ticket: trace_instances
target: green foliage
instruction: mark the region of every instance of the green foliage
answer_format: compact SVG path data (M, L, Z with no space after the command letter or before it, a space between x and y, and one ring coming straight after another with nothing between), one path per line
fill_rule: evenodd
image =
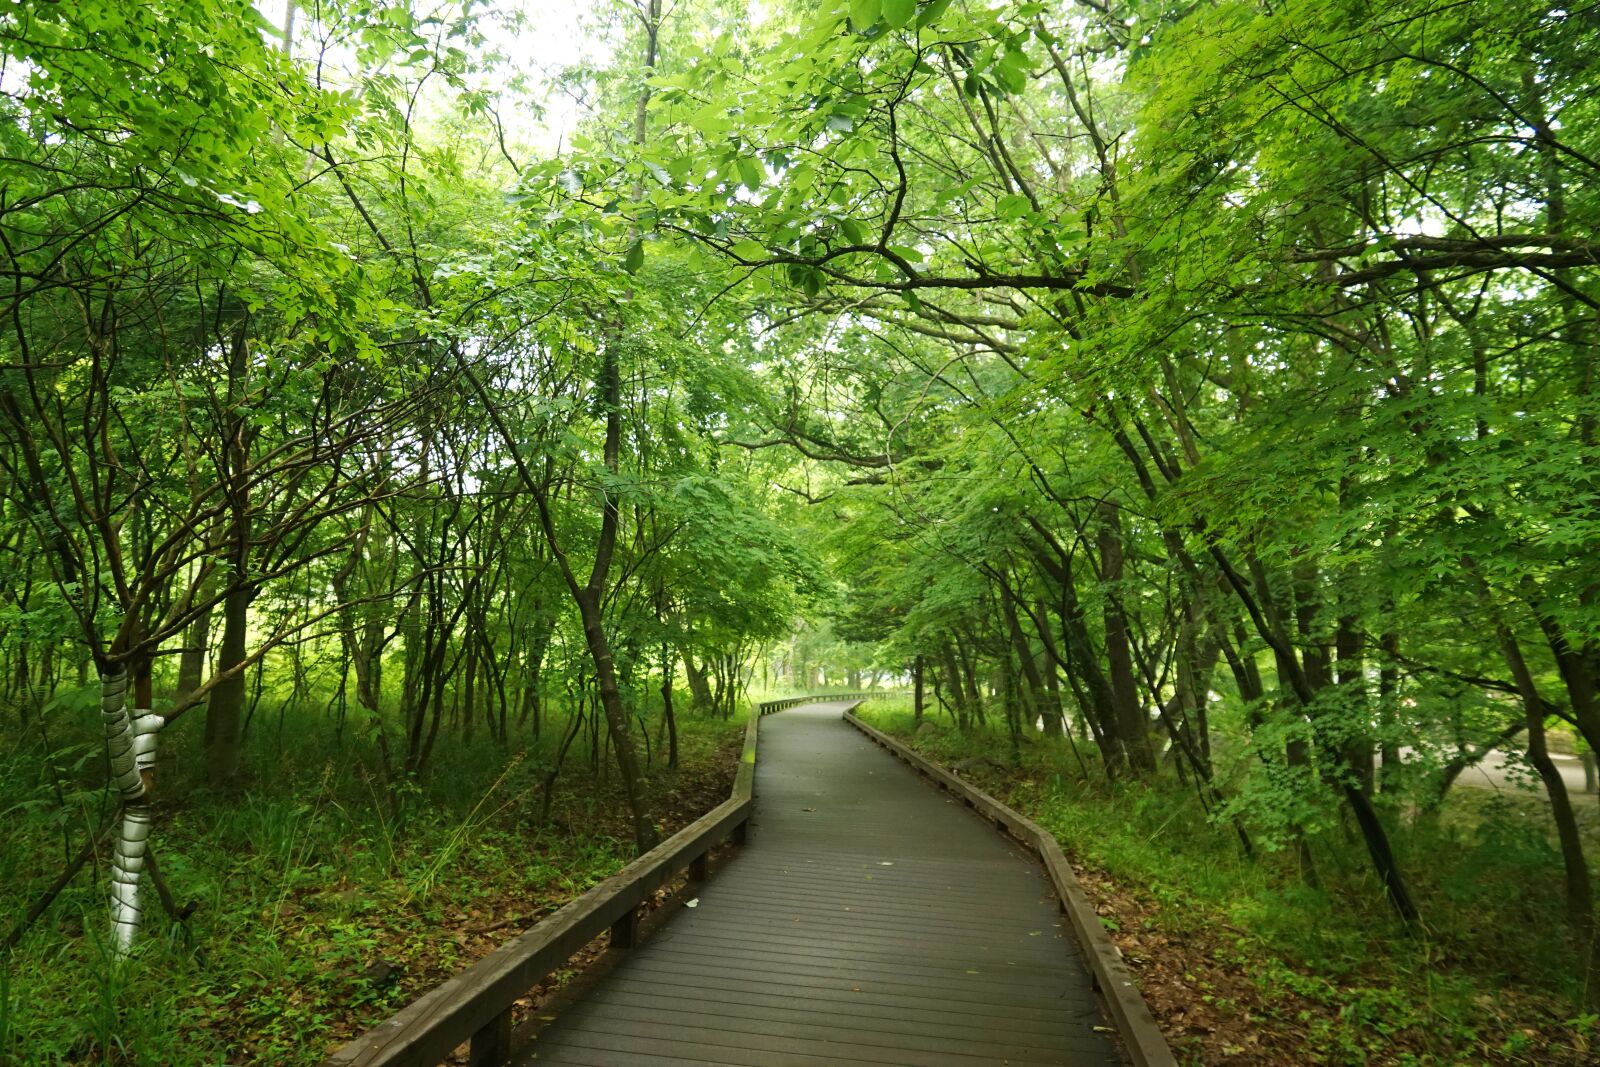
M240 896L268 930L330 870L405 886L423 929L456 865L497 843L509 798L611 748L643 841L642 793L671 726L656 694L688 681L681 741L755 685L785 691L917 676L972 744L1026 767L1034 743L1063 758L1028 789L1063 837L1105 836L1103 864L1158 899L1194 885L1271 947L1261 980L1322 1008L1314 1038L1330 1059L1380 1058L1439 1003L1438 1056L1483 1045L1461 999L1515 959L1504 985L1600 996L1587 814L1521 804L1481 812L1449 784L1489 749L1530 746L1508 775L1534 780L1541 733L1600 748L1600 390L1596 384L1600 47L1594 12L1507 0L1079 5L892 0L686 5L652 25L648 7L603 7L585 24L596 58L537 84L517 68L518 15L473 4L295 4L288 24L268 27L248 0L83 1L0 11L0 276L10 279L0 354L0 716L15 729L4 814L31 826L28 847L0 850L0 876L35 878L105 811L91 672L128 670L180 735L206 707L205 759L222 788L258 693L326 694L334 735L368 760L364 789L259 768L260 791L234 809L162 812L179 842L171 880ZM1380 891L1408 923L1473 956L1440 985L1363 975L1333 916L1375 918ZM151 995L155 971L110 968L89 931L70 948L93 1047L159 1057L176 1046L126 1030L125 998ZM188 864L206 833L241 847L273 894ZM283 994L252 1018L275 1057L292 1027L326 1028L320 1011ZM555 98L584 102L557 148L520 137ZM1523 939L1504 952L1460 928L1471 909L1496 910ZM373 947L350 914L327 950L353 959ZM317 747L279 720L270 729L281 760ZM198 1007L168 999L149 1019L174 1031ZM16 1037L20 990L7 978L0 1031ZM551 707L583 712L565 757ZM446 821L432 810L447 779L460 782ZM262 949L263 968L289 975L289 952ZM1258 861L1220 858L1246 839ZM528 727L543 740L512 766ZM1509 1030L1494 1055L1525 1055Z

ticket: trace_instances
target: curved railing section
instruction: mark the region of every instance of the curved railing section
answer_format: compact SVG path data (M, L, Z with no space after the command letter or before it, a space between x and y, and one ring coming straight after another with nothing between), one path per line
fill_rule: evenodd
M765 702L756 705L759 717L789 708L813 703L860 702L869 699L882 698L903 695L894 691L871 691L863 692L801 696Z

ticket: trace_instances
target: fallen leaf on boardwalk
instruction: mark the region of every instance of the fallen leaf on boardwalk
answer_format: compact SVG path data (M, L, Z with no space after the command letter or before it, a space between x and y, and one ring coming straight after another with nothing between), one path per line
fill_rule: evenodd
M698 897L685 902L685 906L689 908L694 908L698 906Z
M801 809L805 812L815 812L817 809L814 807L805 807Z
M880 861L879 865L884 867L893 866L893 862L889 861Z

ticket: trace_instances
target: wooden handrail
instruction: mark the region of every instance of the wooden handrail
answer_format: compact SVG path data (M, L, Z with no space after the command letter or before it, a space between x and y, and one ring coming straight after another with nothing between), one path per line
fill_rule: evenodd
M758 716L762 716L793 707L813 703L843 702L850 701L859 702L867 699L885 698L902 694L895 691L872 691L866 692L832 694L794 697L760 703L757 707Z
M736 775L729 799L520 935L411 1003L326 1059L323 1067L435 1067L459 1045L470 1040L469 1064L478 1067L508 1063L512 1045L512 1006L518 998L564 964L581 947L610 929L614 947L631 947L637 938L639 905L686 868L693 877L704 877L706 854L728 838L742 844L752 808L759 715L750 718Z

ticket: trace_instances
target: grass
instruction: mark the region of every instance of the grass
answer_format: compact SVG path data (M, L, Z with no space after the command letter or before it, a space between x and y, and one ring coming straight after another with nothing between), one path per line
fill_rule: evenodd
M1420 898L1427 929L1410 935L1394 920L1353 832L1338 825L1313 842L1319 885L1308 887L1291 852L1244 856L1231 827L1208 820L1192 795L1171 778L1149 787L1086 782L1066 745L1034 737L1013 764L1003 735L978 729L963 735L944 721L915 734L909 709L899 702L863 704L863 717L946 765L988 755L1002 762L969 763L968 776L1052 831L1079 866L1110 930L1134 966L1181 1058L1194 1063L1455 1064L1592 1064L1600 1042L1600 1021L1576 1009L1575 958L1565 933L1560 864L1538 796L1456 789L1438 817L1395 818L1394 844Z
M322 713L292 708L248 740L244 792L210 793L188 781L199 764L200 715L181 721L165 739L153 842L163 875L180 903L196 903L189 932L166 918L146 884L146 927L136 955L118 964L108 950L105 870L83 872L8 957L0 957L0 1063L174 1065L239 1063L312 1064L342 1041L619 868L633 854L625 811L608 766L594 770L581 740L567 759L547 824L540 821L543 781L561 725L556 721L539 741L509 749L442 735L430 774L390 795L371 744L348 733L339 741ZM40 741L1 759L0 916L18 917L56 873L105 804L92 735ZM743 724L685 716L680 716L681 769L668 775L658 752L649 785L659 819L674 829L726 796Z

